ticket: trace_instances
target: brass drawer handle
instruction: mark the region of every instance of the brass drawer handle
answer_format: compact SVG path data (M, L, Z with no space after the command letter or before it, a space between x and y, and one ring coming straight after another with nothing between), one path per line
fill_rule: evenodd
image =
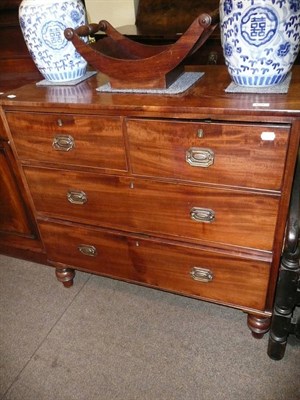
M210 166L214 163L214 152L210 149L206 148L190 147L186 152L186 162L192 166L197 167L201 167L206 168Z
M206 283L211 282L213 279L213 273L211 270L203 268L197 267L193 267L190 273L191 276L194 280Z
M52 145L55 150L67 152L71 150L75 147L75 142L74 138L70 135L56 135L53 140L53 141Z
M87 195L82 191L69 190L67 193L67 198L70 203L75 204L82 205L86 203L87 201Z
M215 213L213 210L204 208L197 207L193 207L190 211L190 215L192 219L198 222L202 222L209 223L213 222L215 218Z
M97 251L96 247L91 245L82 244L78 246L78 249L83 255L93 257L97 256Z

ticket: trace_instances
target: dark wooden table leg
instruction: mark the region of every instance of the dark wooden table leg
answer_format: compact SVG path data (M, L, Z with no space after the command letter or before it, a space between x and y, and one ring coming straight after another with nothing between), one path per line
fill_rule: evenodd
M297 304L299 305L300 296L299 292L300 284L300 268L297 260L295 259L293 264L291 259L287 260L287 254L283 254L276 295L274 310L270 332L268 347L268 353L269 357L275 360L281 360L284 356L288 337L290 333L294 333L294 327L292 323L293 315L294 310Z
M59 282L62 282L65 287L71 287L73 284L73 280L75 276L75 270L70 268L64 268L62 269L56 268L56 276Z
M297 327L298 323L294 324L292 321L295 309L300 303L300 150L299 148L298 157L294 179L286 232L285 245L281 260L274 305L274 310L270 332L268 348L268 353L269 357L275 360L280 360L284 357L288 337L290 333L297 334Z

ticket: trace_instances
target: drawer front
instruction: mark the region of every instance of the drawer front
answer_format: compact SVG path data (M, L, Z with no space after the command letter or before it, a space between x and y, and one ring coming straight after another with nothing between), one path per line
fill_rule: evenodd
M47 256L50 261L58 262L82 269L88 272L100 273L125 279L130 278L130 272L132 263L129 254L128 242L125 236L116 235L83 227L77 227L60 224L55 224L47 222L40 222L39 226L44 244L46 248Z
M72 221L135 232L141 232L174 238L181 240L214 242L268 250L272 250L278 205L278 198L274 196L268 196L240 191L211 189L197 186L180 185L139 179L133 180L129 178L49 169L41 169L26 167L24 169L37 212L41 216L51 216Z
M40 228L49 259L88 271L145 284L175 292L210 300L262 310L264 308L270 268L267 262L248 260L224 254L206 251L191 246L187 247L146 240L109 233L105 231L41 221ZM83 246L93 249L85 254L82 250Z
M127 170L124 144L121 120L117 117L78 116L54 114L22 113L7 113L7 118L19 158L25 161L33 161L53 163L61 163L65 165L82 165L91 167L112 169L115 170Z
M127 120L127 126L130 148L130 157L133 173L141 175L157 176L203 182L278 190L281 186L289 135L289 126L273 126L241 124L177 122L145 120Z

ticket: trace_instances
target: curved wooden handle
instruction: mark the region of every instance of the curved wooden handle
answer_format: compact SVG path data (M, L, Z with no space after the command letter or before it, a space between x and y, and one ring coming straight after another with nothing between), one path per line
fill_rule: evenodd
M105 21L101 21L97 24L98 23L91 23L86 25L82 25L75 29L67 28L64 33L67 40L71 40L73 35L73 32L79 36L80 37L84 37L95 34L100 31L101 31L105 32L106 28Z
M201 14L202 18L202 20L201 22L203 26L208 26L218 24L220 21L219 8L218 8L211 12L212 13Z

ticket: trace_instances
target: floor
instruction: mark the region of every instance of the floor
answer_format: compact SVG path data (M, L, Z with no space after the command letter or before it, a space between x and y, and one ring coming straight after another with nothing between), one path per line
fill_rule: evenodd
M246 325L246 315L240 311L122 282L78 272L73 287L67 289L57 282L52 268L0 255L0 400L132 400L296 400L300 400L300 342L291 338L283 361L273 361L267 355L268 336L258 341L252 338Z

